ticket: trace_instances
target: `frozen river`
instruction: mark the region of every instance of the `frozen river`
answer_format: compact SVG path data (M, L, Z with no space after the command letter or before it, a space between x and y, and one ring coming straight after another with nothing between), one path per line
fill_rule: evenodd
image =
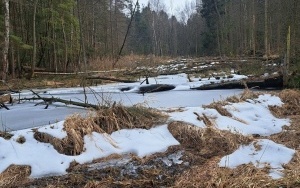
M115 102L120 103L126 106L130 106L140 104L148 107L164 109L168 108L187 107L195 107L200 106L235 95L240 94L243 90L217 90L205 91L191 90L192 84L197 84L198 86L200 82L187 83L185 75L181 74L167 77L165 76L160 80L156 77L156 83L172 84L176 86L174 90L162 92L141 94L136 92L136 88L139 87L139 83L133 84L112 84L94 87L87 90L86 98L88 103L104 105L103 104L111 103ZM87 110L79 107L57 103L51 104L46 110L44 105L35 105L40 101L23 101L19 104L16 103L12 106L8 106L11 110L0 109L1 124L0 129L2 131L10 131L23 129L46 125L63 120L68 116L75 113L85 114ZM82 88L63 88L59 89L54 89L34 90L44 97L54 97L68 100L84 102L85 96ZM29 91L24 91L19 95L23 98L28 98L33 97L32 93ZM121 93L120 88L129 86L133 88L131 91ZM17 94L13 96L16 99L20 96Z

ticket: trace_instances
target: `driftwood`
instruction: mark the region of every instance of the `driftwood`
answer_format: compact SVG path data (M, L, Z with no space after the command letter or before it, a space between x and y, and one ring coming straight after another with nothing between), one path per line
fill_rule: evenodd
M102 108L104 108L97 105L86 103L79 102L57 98L52 97L48 98L46 97L42 97L37 93L32 90L29 90L37 97L29 98L25 98L21 100L43 100L45 105L46 105L45 109L47 109L49 104L52 104L54 102L58 102L63 103L67 105L73 105L82 107L87 108L92 108L96 110L98 110ZM40 104L39 102L37 105Z
M139 93L143 93L142 94L146 93L159 92L163 91L167 91L171 90L175 88L175 86L166 84L156 84L152 85L142 86L139 88Z
M114 78L108 77L94 76L89 76L91 77L87 77L87 79L97 79L106 80L118 82L127 83L134 83L137 81L130 80L126 80Z
M195 88L191 88L191 89L202 90L206 90L225 89L245 89L246 87L250 88L261 89L271 89L269 88L276 89L282 89L283 87L283 80L282 76L278 76L280 77L269 78L259 81L252 81L248 80L244 81L232 81L221 83L216 83L200 86Z

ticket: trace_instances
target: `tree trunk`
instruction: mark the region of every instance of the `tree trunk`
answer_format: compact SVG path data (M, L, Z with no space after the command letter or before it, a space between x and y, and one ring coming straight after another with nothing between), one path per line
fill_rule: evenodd
M68 52L67 39L66 35L64 21L62 17L61 20L62 18L61 22L62 21L61 25L62 24L63 37L64 41L64 49L65 47L64 52L64 64L63 71L66 72L67 72L68 56Z
M28 75L28 79L30 79L34 76L34 72L36 61L37 50L36 33L36 15L38 0L35 0L34 2L33 23L33 54L31 68L31 72L29 76Z
M284 64L284 68L283 73L284 71L284 75L283 79L284 79L283 83L284 87L288 86L288 82L289 68L290 54L291 38L291 29L290 25L288 29L287 40L287 47L285 60Z
M265 29L264 27L265 31L264 35L265 51L265 55L268 59L269 55L268 38L268 0L265 0L265 8L264 6L265 10L265 27L264 25Z
M4 10L5 8L4 23L5 28L4 35L4 44L2 53L3 58L2 73L2 80L6 80L7 79L8 67L8 58L9 44L10 26L9 9L9 0L4 0Z
M255 0L252 0L252 12L253 10L252 15L252 34L251 32L252 36L252 49L253 53L252 53L255 58L256 54L256 18L255 14L256 14L255 4Z
M87 62L86 53L85 44L85 40L83 32L83 22L82 17L79 10L80 9L80 5L79 0L78 0L77 4L78 18L79 23L80 37L80 47L82 55L84 67L84 70L86 73L87 69Z
M11 76L14 80L15 76L15 51L13 46L11 46Z
M113 30L112 15L112 1L114 0L110 0L110 33L111 37L110 35L111 42L110 40L111 44L111 57L114 58L114 44L113 40L114 42L113 37Z

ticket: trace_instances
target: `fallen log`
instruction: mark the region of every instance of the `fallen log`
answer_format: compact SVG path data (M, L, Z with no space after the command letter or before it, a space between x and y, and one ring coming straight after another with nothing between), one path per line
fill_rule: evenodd
M231 81L220 83L216 83L205 85L200 86L198 87L192 88L190 89L201 90L207 90L226 89L245 89L247 86L247 88L266 89L282 89L283 87L283 80L282 76L280 76L278 77L268 78L264 80L253 81L249 80L243 81Z
M166 84L152 84L154 85L141 86L139 89L139 93L143 93L141 94L148 93L159 92L172 90L173 88L174 90L175 86Z
M34 97L30 98L24 98L19 100L43 100L45 105L47 106L44 108L48 108L48 105L54 103L54 102L58 102L63 103L67 105L71 105L87 108L94 108L92 109L98 110L102 108L104 108L97 105L87 103L83 103L70 100L66 100L58 98L50 97L52 98L42 97Z
M136 81L131 80L127 80L114 78L108 77L95 76L91 76L86 78L87 79L98 79L112 81L126 83L135 83Z
M32 90L29 90L34 93L33 94L37 96L38 97L29 98L25 98L20 100L43 100L45 105L46 105L45 109L48 108L48 105L54 103L54 102L58 102L63 103L67 105L72 105L87 108L92 108L96 110L98 110L105 107L102 106L101 108L101 106L88 103L76 102L77 101L66 100L58 98L50 97L51 98L46 97L42 97L37 93Z

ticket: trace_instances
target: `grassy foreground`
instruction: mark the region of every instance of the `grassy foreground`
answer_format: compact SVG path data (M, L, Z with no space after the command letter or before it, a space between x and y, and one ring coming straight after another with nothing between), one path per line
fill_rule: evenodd
M285 128L281 133L266 137L260 138L267 138L296 150L296 154L291 162L284 166L285 170L285 177L278 180L272 180L268 175L268 168L258 169L251 165L242 165L235 169L219 168L218 163L222 157L233 152L241 145L249 143L254 139L252 136L244 136L232 133L228 131L221 131L215 128L211 120L206 117L199 117L206 123L207 129L200 128L180 122L169 122L168 127L170 132L180 143L180 145L171 147L164 153L158 153L141 159L133 155L122 156L118 155L114 155L101 159L94 160L93 163L81 165L75 162L69 167L67 175L55 177L48 177L37 179L32 179L28 178L30 174L30 167L13 165L0 174L0 187L83 187L87 188L102 187L212 187L300 187L300 161L299 148L300 142L299 138L300 132L300 92L295 90L285 90L273 94L279 96L285 104L281 107L270 107L271 112L278 117L291 119L291 126ZM75 115L68 118L65 123L64 127L68 136L61 140L50 136L44 133L35 132L35 138L42 142L51 143L58 152L68 155L79 155L83 150L83 136L93 132L108 133L125 128L143 128L148 129L158 124L166 122L167 118L163 113L154 110L141 107L135 107L127 108L115 105L110 108L97 111L97 113L86 118ZM245 91L241 97L232 97L224 101L209 105L208 108L215 108L222 115L231 116L222 106L228 102L238 102L255 97L259 94L249 91ZM121 166L109 167L100 170L94 169L90 170L90 165L113 160L122 160L125 158L130 158L130 162ZM182 151L183 155L181 158L184 162L183 164L174 164L170 166L165 165L161 160L157 160L177 153ZM137 169L135 174L130 173L131 165Z

